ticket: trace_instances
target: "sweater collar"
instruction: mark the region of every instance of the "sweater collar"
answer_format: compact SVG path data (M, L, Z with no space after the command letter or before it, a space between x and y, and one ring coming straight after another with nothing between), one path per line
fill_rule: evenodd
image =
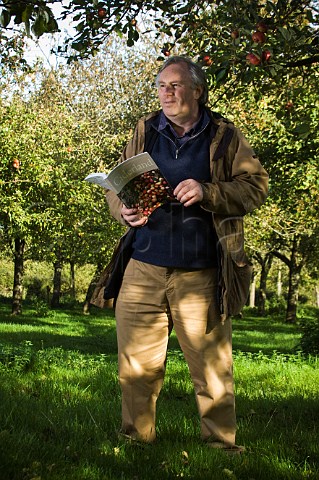
M193 127L180 138L161 109L158 127L158 132L165 131L171 133L176 139L183 138L188 139L195 135L208 125L210 118L206 110L202 108L201 110L199 119Z

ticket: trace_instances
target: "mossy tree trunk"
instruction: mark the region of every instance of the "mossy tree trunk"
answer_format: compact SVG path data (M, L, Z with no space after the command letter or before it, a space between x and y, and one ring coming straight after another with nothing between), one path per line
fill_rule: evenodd
M75 263L72 259L70 262L70 294L71 298L75 300L76 296L75 281Z
M12 315L18 315L22 314L23 288L24 261L25 240L20 238L15 238L14 243L14 278L13 287L12 310Z
M95 272L88 287L85 300L83 307L83 313L87 315L90 313L91 303L90 305L90 300L93 292L99 279L103 269L103 264L99 263L96 268Z
M260 257L261 272L260 277L260 281L258 297L258 315L265 316L266 312L267 287L267 282L268 276L272 263L273 257L271 253L267 253L263 258Z
M53 287L53 291L51 301L51 307L54 308L58 308L60 305L61 290L62 276L62 262L58 260L54 263L54 268Z
M296 234L293 238L290 251L290 258L283 254L279 252L275 251L274 255L281 260L288 266L289 270L289 283L287 303L286 313L286 317L285 319L286 323L295 323L297 319L297 312L300 276L301 271L305 263L305 257L302 250L301 245L301 237Z
M290 262L289 277L289 284L287 305L286 316L286 323L295 323L297 318L297 308L298 302L299 288L300 276L302 268L304 264L303 258L299 252L299 242L297 237L295 237L293 243L291 254Z

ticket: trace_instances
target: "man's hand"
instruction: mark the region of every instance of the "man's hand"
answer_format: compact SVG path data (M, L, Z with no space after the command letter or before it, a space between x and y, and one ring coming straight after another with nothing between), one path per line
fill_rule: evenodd
M178 184L173 192L175 197L186 207L194 204L203 200L203 192L202 187L200 183L193 179L186 179Z
M121 215L127 224L131 226L132 227L139 227L143 226L147 223L148 219L148 217L143 215L141 211L139 209L135 208L128 208L124 205L123 204L121 211Z

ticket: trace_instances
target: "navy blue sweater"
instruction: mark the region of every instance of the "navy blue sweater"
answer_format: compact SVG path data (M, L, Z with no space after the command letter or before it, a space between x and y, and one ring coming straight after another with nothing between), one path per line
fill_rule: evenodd
M155 265L180 268L207 268L217 266L216 249L216 236L213 226L211 213L204 210L197 204L186 207L177 201L167 203L155 210L150 216L148 222L144 227L137 229L132 258ZM158 133L151 154L166 179L174 189L180 181L191 178L201 182L207 182L211 180L209 154L210 139L209 134L209 117L204 113L195 128L184 137L179 139L168 123L163 115L156 118L152 127L157 129Z

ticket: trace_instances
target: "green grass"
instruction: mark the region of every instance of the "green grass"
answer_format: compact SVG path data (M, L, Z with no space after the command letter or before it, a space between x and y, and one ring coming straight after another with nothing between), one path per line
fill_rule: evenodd
M30 308L25 308L23 317L11 317L8 305L3 305L0 310L0 479L5 480L135 480L187 478L208 480L319 479L319 446L318 429L319 407L319 378L317 357L302 357L297 347L300 336L298 327L268 318L257 318L246 315L241 319L234 319L234 366L238 423L238 443L246 445L247 453L241 457L230 458L220 452L210 450L199 441L199 424L195 400L189 374L175 336L171 336L165 382L159 399L157 420L158 438L155 445L142 447L128 444L118 439L117 432L120 422L120 394L117 377L116 332L113 312L96 310L89 316L82 315L79 309L57 311L43 317Z

